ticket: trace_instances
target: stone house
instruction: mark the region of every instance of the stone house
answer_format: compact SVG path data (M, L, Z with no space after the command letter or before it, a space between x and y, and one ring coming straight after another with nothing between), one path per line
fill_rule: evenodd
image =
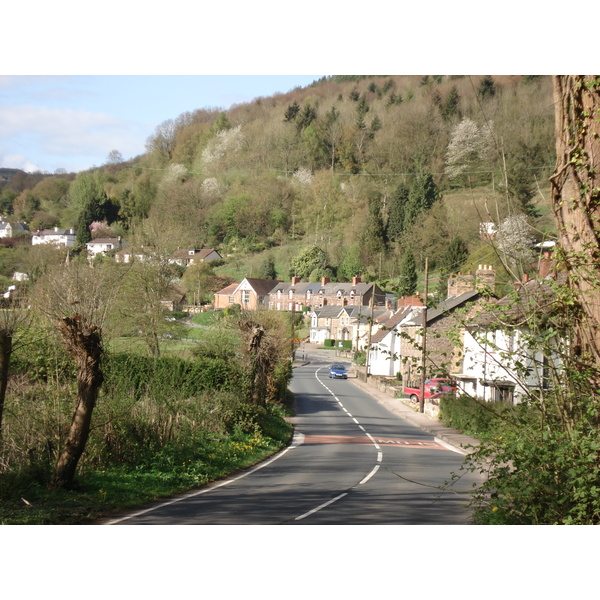
M456 365L461 363L466 325L489 301L495 290L495 272L490 265L480 265L475 274L458 274L449 278L448 285L448 298L433 308L427 308L426 317L426 327L427 331L425 368L427 377L433 377L457 369ZM407 385L419 384L423 352L423 312L425 308L416 308L403 320L399 329L401 335L399 352L403 358L400 371L403 382Z
M271 291L269 295L269 307L274 310L294 311L302 311L308 308L331 306L341 307L346 306L369 306L373 298L373 305L378 307L387 305L386 294L375 284L362 282L360 277L354 277L352 282L330 282L329 278L323 277L320 283L302 283L298 277L292 277L291 282L280 282Z
M390 315L391 311L382 307L372 309L366 306L325 306L314 308L310 313L310 343L323 343L325 339L333 339L337 341L352 340L352 350L362 350L367 343L369 331L376 331L380 326Z

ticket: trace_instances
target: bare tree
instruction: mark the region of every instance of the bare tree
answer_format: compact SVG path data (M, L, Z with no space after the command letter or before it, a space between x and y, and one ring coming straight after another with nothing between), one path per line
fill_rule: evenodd
M118 289L119 271L112 265L105 264L93 269L83 262L75 262L47 274L39 281L32 294L32 305L57 326L66 349L75 361L77 369L77 395L75 400L72 420L67 438L59 454L50 486L68 488L72 486L78 462L85 449L90 429L93 411L103 379L102 364L103 346L102 327L106 319L111 302Z
M554 76L554 92L557 162L551 181L552 187L552 203L559 234L560 256L567 270L570 284L582 309L583 317L575 323L576 351L583 357L587 356L596 367L600 366L600 156L600 76L565 76Z

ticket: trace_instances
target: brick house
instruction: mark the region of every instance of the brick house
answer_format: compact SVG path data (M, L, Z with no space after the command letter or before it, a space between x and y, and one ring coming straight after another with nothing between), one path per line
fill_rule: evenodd
M271 280L252 278L246 278L238 284L233 284L215 293L214 300L214 305L215 309L222 309L234 304L238 304L245 310L269 309L269 293L280 282L276 280Z
M354 277L352 282L331 282L325 276L320 283L302 283L298 277L292 277L291 282L279 282L271 291L269 295L269 307L273 310L292 311L290 310L303 311L305 307L314 308L328 306L342 307L347 306L369 306L373 297L373 306L386 306L387 301L385 293L374 283L363 283L359 277Z

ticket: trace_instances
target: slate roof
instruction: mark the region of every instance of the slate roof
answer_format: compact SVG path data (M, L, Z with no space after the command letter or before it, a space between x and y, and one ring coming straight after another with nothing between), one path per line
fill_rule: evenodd
M383 323L382 328L373 335L371 339L371 343L377 343L381 341L404 319L411 313L413 307L407 306L399 310Z

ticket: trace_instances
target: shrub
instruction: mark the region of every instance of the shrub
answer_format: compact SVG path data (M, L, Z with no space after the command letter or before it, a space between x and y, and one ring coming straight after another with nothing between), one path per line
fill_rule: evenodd
M324 342L324 346L327 347L333 347L335 342L335 340L331 339L325 339Z

